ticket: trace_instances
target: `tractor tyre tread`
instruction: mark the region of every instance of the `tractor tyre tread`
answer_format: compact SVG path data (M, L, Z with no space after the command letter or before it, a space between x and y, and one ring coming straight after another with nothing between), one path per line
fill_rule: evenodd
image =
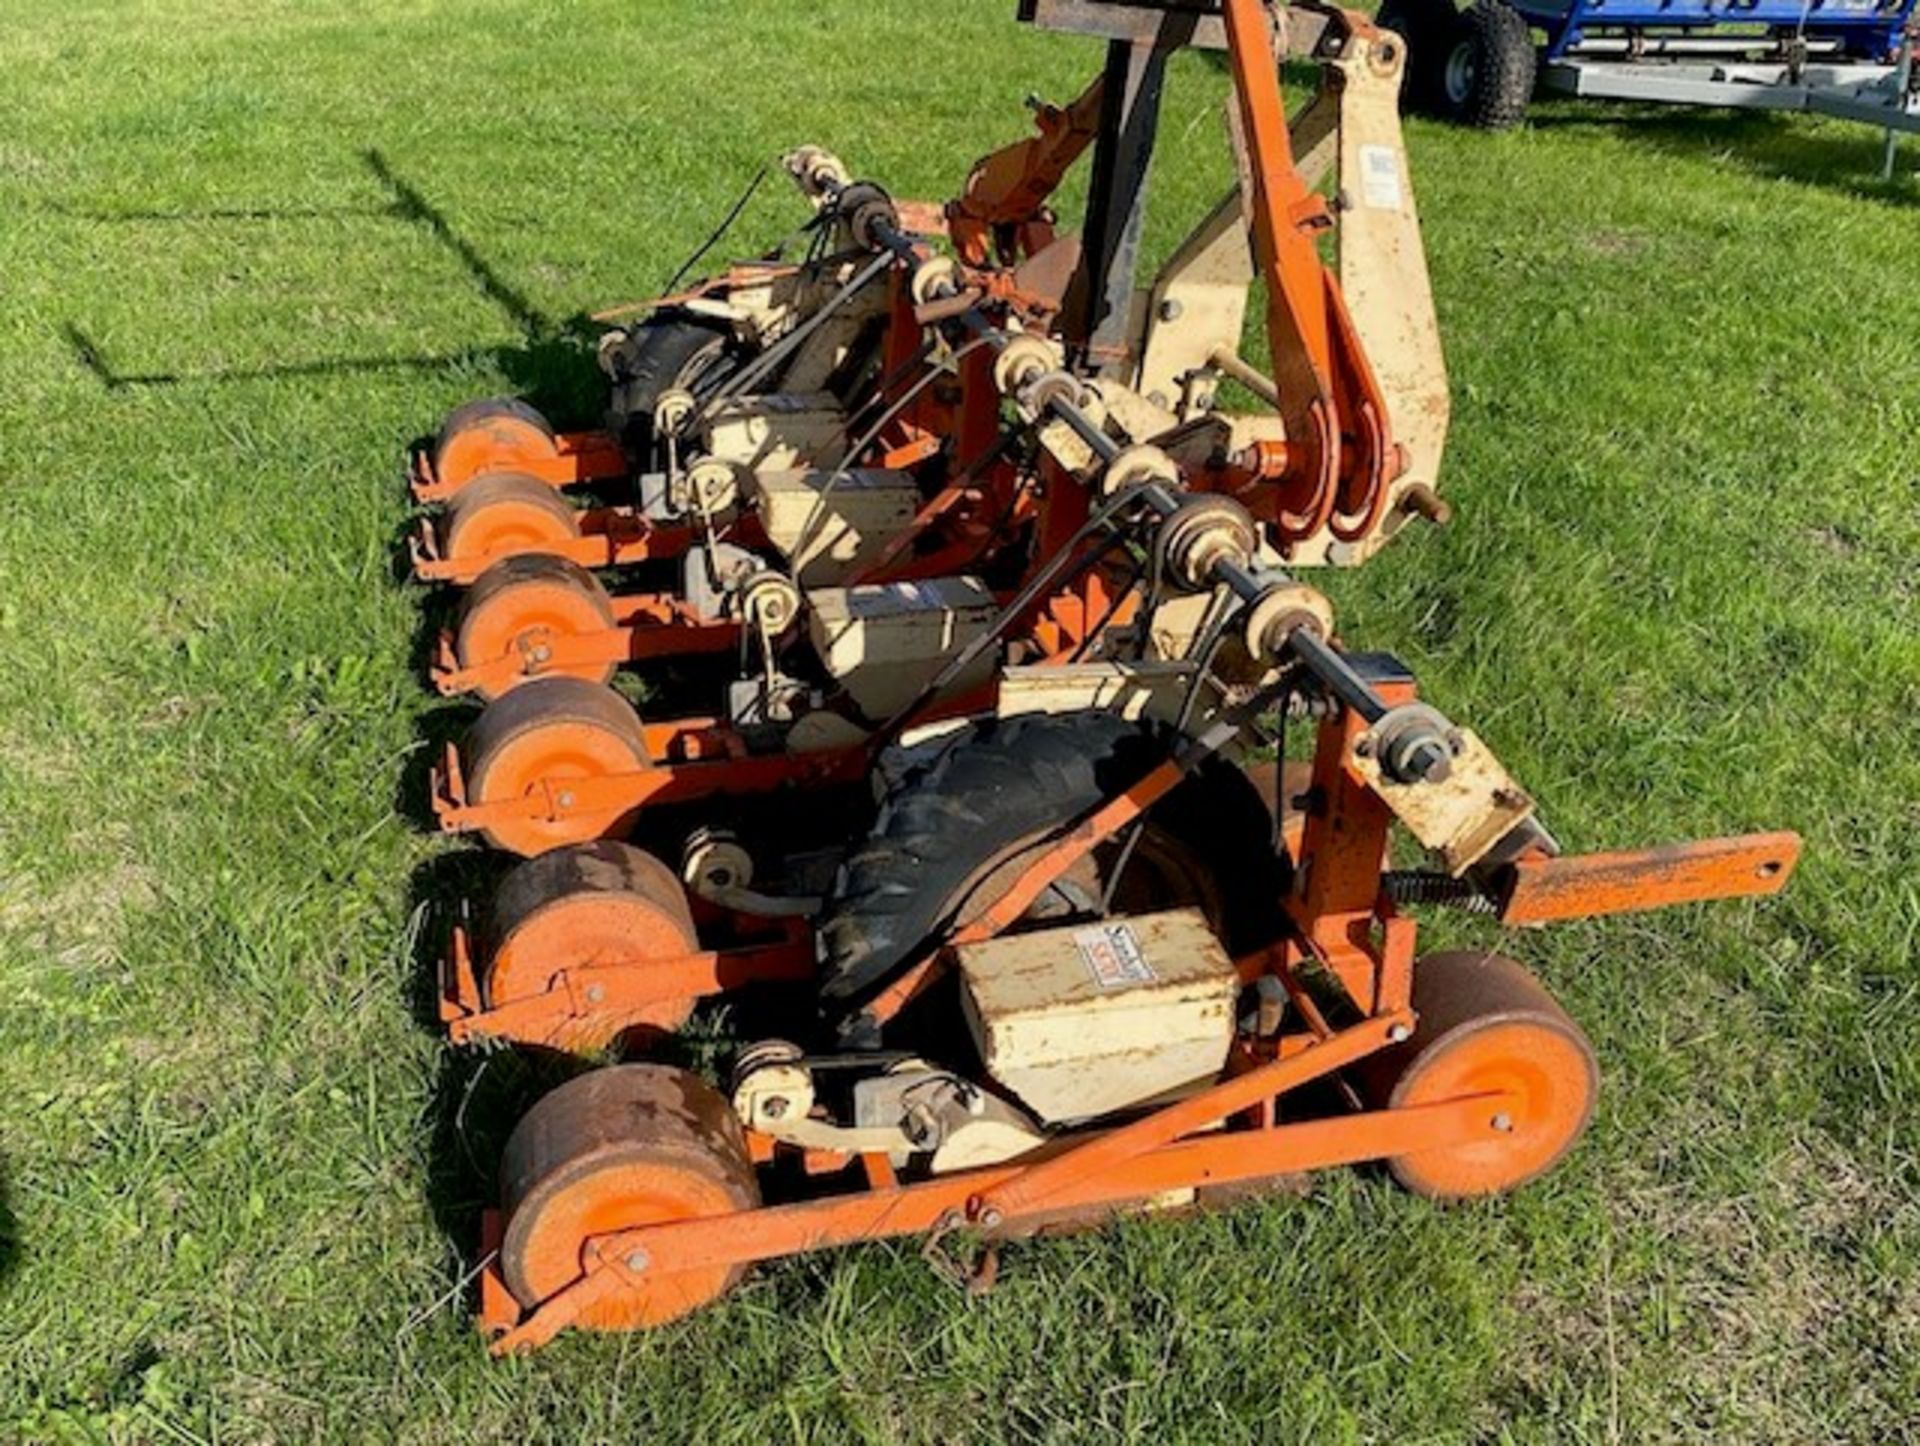
M727 331L720 325L677 312L663 312L629 328L623 340L607 348L604 362L611 383L609 417L611 428L634 447L650 447L654 439L653 414L661 394L681 383L686 371L707 351L717 347L719 356L732 352Z
M984 870L1022 846L1082 817L1139 780L1170 755L1167 731L1102 712L989 719L967 729L928 765L905 779L884 803L872 833L843 863L823 919L823 996L842 1001L869 991L917 955L953 919ZM1230 907L1223 928L1230 948L1270 920L1283 890L1285 864L1274 842L1274 819L1245 773L1217 757L1204 764L1152 809L1149 816L1201 856Z
M1464 102L1456 108L1456 118L1473 127L1488 130L1509 129L1523 120L1534 93L1537 73L1537 53L1527 21L1516 9L1500 0L1476 0L1461 16L1462 33L1476 52L1474 86Z

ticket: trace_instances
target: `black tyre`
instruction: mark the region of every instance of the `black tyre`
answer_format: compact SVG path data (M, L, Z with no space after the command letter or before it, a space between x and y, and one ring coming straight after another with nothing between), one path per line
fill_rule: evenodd
M609 425L632 447L652 447L654 409L662 394L677 386L696 390L717 383L740 364L742 357L724 326L673 311L653 316L632 327L619 339L604 346L600 358L610 380Z
M868 994L923 953L942 932L965 921L992 897L1025 866L1030 850L1139 780L1170 755L1167 731L1098 712L991 719L970 729L886 800L870 838L844 864L824 914L822 995L844 1005ZM1275 820L1246 774L1222 759L1202 766L1151 809L1113 897L1116 913L1192 905L1201 907L1231 950L1245 950L1271 939L1286 883L1286 864L1275 842ZM1060 919L1079 911L1107 885L1122 845L1117 840L1093 856L1090 879L1068 876L1038 901L1028 917Z
M1375 23L1402 36L1407 51L1402 76L1402 101L1406 109L1435 112L1442 108L1445 59L1454 42L1461 18L1452 0L1383 0L1375 17Z
M1519 12L1497 0L1479 0L1461 14L1440 68L1438 104L1443 114L1458 122L1483 129L1498 130L1517 125L1524 117L1536 83L1537 57L1529 26Z

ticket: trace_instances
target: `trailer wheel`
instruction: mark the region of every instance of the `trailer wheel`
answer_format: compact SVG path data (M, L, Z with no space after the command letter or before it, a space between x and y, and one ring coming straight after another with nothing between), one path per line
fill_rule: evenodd
M1405 108L1436 113L1442 109L1445 60L1461 21L1453 0L1384 0L1375 17L1375 24L1399 34L1405 45L1401 93Z
M465 768L469 801L480 804L519 799L556 784L562 794L567 781L605 778L644 769L649 763L642 725L632 706L609 688L573 678L559 677L530 681L485 707L467 737ZM492 846L525 857L621 831L626 817L620 810L590 814L575 813L556 821L533 817L511 819L488 826L482 833Z
M462 488L485 473L510 469L528 459L555 457L559 453L553 428L541 413L517 398L501 397L468 402L447 415L433 448L435 479L449 489Z
M753 1210L761 1199L740 1123L725 1099L696 1075L668 1066L642 1063L601 1068L575 1078L541 1099L516 1126L505 1147L500 1174L503 1220L500 1266L504 1282L523 1307L532 1309L584 1276L586 1244L593 1238L645 1225ZM714 1266L674 1272L640 1261L638 1284L597 1299L573 1322L579 1328L607 1331L644 1329L674 1320L719 1297L741 1277L745 1267Z
M618 841L599 840L553 851L518 863L503 879L492 900L485 936L487 955L479 982L487 1008L496 1008L546 991L560 975L618 961L644 966L646 961L680 957L698 949L698 937L684 887L671 868L647 852ZM580 1051L603 1047L630 1028L669 1033L685 1023L697 1001L690 997L661 1003L639 1018L626 1017L618 1030L570 1029L566 1039L551 1042Z
M1590 1121L1599 1084L1597 1061L1586 1037L1537 980L1519 964L1500 955L1460 952L1429 955L1415 963L1413 1003L1419 1019L1412 1039L1362 1065L1361 1073L1372 1098L1390 1108L1436 1103L1481 1092L1512 1091L1517 1101L1499 1106L1484 1140L1402 1155L1388 1162L1395 1179L1414 1193L1445 1201L1508 1192L1544 1174L1571 1149Z
M440 526L441 555L450 561L548 551L581 536L580 514L549 485L523 473L507 472L484 476L463 487L451 500Z
M1170 754L1166 732L1103 711L991 719L974 726L886 800L872 835L844 862L823 918L823 996L845 1002L867 993L924 952L940 934L969 920L1024 869L1049 837L1141 779ZM1286 864L1276 845L1274 818L1248 776L1223 759L1203 765L1151 809L1114 899L1117 914L1193 905L1202 908L1231 951L1270 939L1286 884ZM1105 888L1121 845L1105 846L1036 901L1030 917L1059 918L1078 912Z
M607 631L617 627L612 600L594 576L568 559L532 554L510 557L489 567L463 596L454 627L454 654L463 670L512 656L525 667L540 668L539 676L571 677L602 685L612 677L617 667L614 661L578 663L549 669L541 666L540 650L559 638ZM529 680L526 672L515 672L504 686L482 686L479 694L489 702Z
M1440 74L1440 100L1446 114L1456 121L1482 129L1495 130L1513 127L1523 119L1535 88L1537 57L1531 34L1524 16L1500 0L1478 0L1459 16Z
M659 313L627 329L619 339L602 346L601 363L611 382L609 424L636 453L643 454L654 445L653 416L661 395L673 387L693 390L719 382L744 360L723 325L691 317L682 312Z

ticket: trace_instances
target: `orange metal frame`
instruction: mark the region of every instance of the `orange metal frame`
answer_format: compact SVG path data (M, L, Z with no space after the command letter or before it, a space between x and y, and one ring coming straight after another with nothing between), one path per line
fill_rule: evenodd
M1801 850L1800 836L1789 831L1666 845L1649 849L1560 858L1530 857L1517 861L1498 916L1504 924L1521 925L1634 911L1647 907L1644 900L1655 896L1661 905L1777 893L1797 864Z
M700 718L645 725L648 757L664 761L630 773L556 782L514 800L469 801L456 744L448 743L442 765L431 774L431 806L443 832L475 831L514 818L553 823L572 818L597 831L649 804L679 803L722 794L754 794L793 784L818 785L848 782L863 775L869 755L866 743L806 754L755 754L737 732L715 719ZM682 604L656 596L634 602L636 621L611 631L553 640L543 670L558 669L562 661L597 662L721 650L739 640L737 626L700 620ZM1068 659L1099 629L1127 623L1136 607L1130 598L1113 608L1109 582L1096 570L1036 602L1029 614L1012 620L1010 628L1031 638L1042 662ZM507 657L464 672L453 666L450 645L443 638L433 677L443 692L467 691L486 679L505 680L529 674L521 659ZM924 723L990 709L998 685L990 685L929 704L916 718ZM919 570L898 565L884 575L911 579Z
M441 763L430 772L430 803L442 832L475 832L507 821L528 820L551 824L572 820L582 827L582 838L604 836L624 818L647 806L684 803L715 796L759 794L787 786L819 787L857 782L866 776L871 762L868 742L807 753L754 753L737 730L714 718L692 718L642 725L647 756L658 761L632 771L595 777L550 780L516 798L477 803L469 798L457 744L447 743ZM989 685L930 704L919 717L928 722L991 710L995 685Z
M520 681L579 667L725 652L739 644L743 632L736 621L705 616L671 593L613 594L614 626L586 634L528 634L513 653L461 667L457 658L451 629L442 631L429 672L436 690L448 697L485 689L496 693ZM1034 514L1031 507L1004 504L996 488L954 483L941 491L879 557L851 580L851 585L911 581L948 575L976 560L1001 531L1024 524ZM1047 653L1077 646L1109 601L1097 577L1051 600L1035 628ZM644 556L680 555L692 545L694 529L674 527L637 534L635 551ZM728 540L744 546L764 539L758 520L747 514L726 527ZM924 554L911 553L912 542L944 523L955 540ZM585 536L563 555L613 551ZM972 520L998 508L1005 522L999 531ZM1115 612L1108 623L1124 624L1134 612L1130 604ZM593 556L591 565L638 558ZM478 575L469 563L457 570Z
M644 727L649 757L664 760L630 772L600 777L551 781L520 797L483 803L469 801L457 747L449 742L441 765L432 771L431 804L443 832L470 832L511 820L533 820L545 823L577 821L591 838L646 804L682 803L719 795L766 792L784 785L821 785L856 781L865 774L867 764L864 746L802 754L751 754L737 733L715 719L686 719Z
M1273 523L1283 540L1300 540L1330 524L1336 536L1348 541L1366 534L1377 520L1389 484L1404 465L1393 440L1385 402L1333 276L1319 256L1315 238L1334 224L1326 199L1306 187L1294 163L1271 27L1262 0L1221 0L1252 191L1250 208L1256 261L1268 298L1266 325L1287 443L1281 479L1242 494L1256 514ZM1363 18L1334 10L1329 20L1364 39L1373 29Z
M1243 1038L1235 1044L1236 1065L1221 1082L1122 1126L1072 1136L1033 1159L901 1185L884 1155L843 1156L814 1151L803 1163L813 1174L860 1168L846 1191L817 1199L621 1231L588 1241L579 1280L530 1311L521 1310L489 1263L482 1276L482 1322L497 1354L530 1350L550 1339L596 1299L640 1283L630 1263L664 1274L712 1265L734 1265L859 1241L969 1226L987 1235L1018 1233L1064 1211L1125 1207L1174 1191L1229 1184L1468 1143L1500 1128L1506 1094L1488 1091L1421 1106L1368 1110L1331 1118L1283 1120L1277 1099L1409 1037L1416 924L1389 904L1383 888L1391 814L1353 765L1353 745L1366 725L1342 709L1320 724L1304 818L1288 817L1284 837L1295 866L1287 936L1238 964L1243 979L1278 978L1306 1028L1272 1039ZM687 999L760 980L805 978L811 955L798 933L761 950L609 964L561 980L545 995L484 1012L460 935L443 986L443 1016L459 1040L485 1034L551 1042L583 1028L604 1039L608 1027L666 999ZM1605 911L1651 908L1725 894L1777 892L1792 871L1799 840L1789 833L1582 859L1522 858L1508 908L1514 922L1575 915L1578 897ZM869 1007L882 1019L894 1016L925 988L953 945L992 936L1011 925L1047 885L1103 841L1115 836L1179 783L1183 768L1170 761L1066 830L976 920L903 975ZM1302 981L1309 969L1336 979L1361 1018L1334 1029ZM763 1163L789 1148L750 1131L752 1157ZM1390 687L1392 703L1412 700L1410 683Z
M1001 148L977 161L967 177L962 195L945 206L945 227L958 255L965 265L982 269L995 262L1006 268L1040 252L1055 239L1053 220L1045 205L1071 167L1097 135L1105 76L1096 79L1076 100L1063 107L1034 103L1036 135Z
M597 1301L663 1274L757 1261L859 1241L969 1227L988 1237L1020 1233L1066 1211L1126 1208L1165 1194L1470 1143L1500 1129L1508 1094L1485 1090L1434 1103L1307 1119L1283 1119L1278 1099L1410 1037L1417 922L1394 909L1384 887L1393 814L1352 763L1365 720L1342 708L1319 724L1305 816L1288 819L1287 850L1295 865L1284 937L1239 964L1243 979L1276 978L1302 1026L1275 1038L1239 1038L1225 1078L1119 1127L1076 1133L1021 1161L901 1184L885 1155L799 1151L809 1173L846 1175L846 1189L815 1199L615 1231L586 1241L576 1281L529 1310L513 1300L488 1253L481 1275L481 1317L497 1354L529 1350L549 1340ZM1343 537L1365 530L1399 464L1379 391L1313 238L1331 221L1324 200L1306 190L1293 167L1270 32L1261 0L1221 0L1252 171L1254 232L1288 444L1273 460L1278 482L1245 491L1250 506L1284 536L1301 537L1329 523ZM458 933L443 976L442 1015L457 1040L485 1036L544 1041L603 1031L656 1006L767 980L805 978L813 962L802 932L766 946L597 965L557 980L546 993L492 1010L483 1007L464 933ZM1773 834L1578 859L1528 855L1510 867L1501 918L1516 924L1780 889L1799 855L1794 835ZM649 729L651 755L676 760L629 776L556 785L540 795L477 807L466 803L455 753L435 780L434 803L444 828L475 828L498 816L614 818L650 800L865 774L866 752L752 759L722 729L697 721ZM971 924L902 975L868 1007L884 1020L905 1009L942 967L952 946L1010 927L1050 881L1140 816L1180 781L1181 767L1168 763L1066 830ZM1058 653L1098 610L1093 596L1047 605L1050 649ZM1308 989L1309 974L1337 981L1358 1019L1336 1028ZM750 1130L750 1156L763 1164L794 1149ZM1071 506L1039 520L1040 545L1070 522ZM1379 688L1389 706L1414 699L1411 683ZM500 1221L487 1216L482 1249L498 1248ZM894 328L892 351L907 342L905 324Z
M759 984L803 981L814 976L816 964L812 933L803 927L791 927L775 939L670 958L606 959L560 974L544 992L490 1007L480 987L467 927L456 924L439 972L438 1015L454 1044L468 1044L484 1039L579 1051L605 1047L665 1004L695 1001Z

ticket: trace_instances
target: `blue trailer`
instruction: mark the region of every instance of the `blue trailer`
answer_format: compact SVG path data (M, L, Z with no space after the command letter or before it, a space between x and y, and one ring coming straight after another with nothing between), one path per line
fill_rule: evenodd
M1408 103L1468 124L1497 129L1520 121L1537 85L1571 94L1685 104L1812 111L1899 130L1920 130L1920 94L1916 94L1914 0L1536 0L1474 0L1463 10L1452 0L1382 0L1379 22L1404 34L1409 46Z

